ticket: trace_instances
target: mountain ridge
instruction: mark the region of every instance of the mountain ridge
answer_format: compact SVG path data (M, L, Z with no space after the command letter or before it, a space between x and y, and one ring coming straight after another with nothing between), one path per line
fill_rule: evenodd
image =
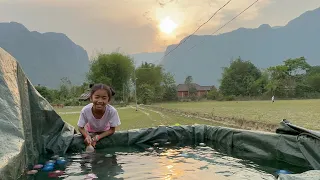
M0 24L0 46L14 57L15 57L22 67L28 77L33 84L39 84L47 86L51 88L57 88L60 84L60 79L67 76L73 84L80 84L85 80L85 76L88 71L89 65L89 59L86 50L72 41L67 35L63 33L49 32L41 33L37 31L30 31L22 24L15 22L5 22Z
M318 35L320 31L320 21L316 21L320 16L320 8L304 13L289 22L284 26L273 28L267 24L262 24L257 28L239 28L233 31L217 35L192 35L186 42L182 44L168 55L164 59L160 64L164 66L166 70L174 74L177 83L183 83L186 76L190 75L193 76L194 81L202 85L219 85L219 79L221 79L222 67L228 66L231 59L239 57L245 60L251 60L258 68L265 68L280 64L285 60L289 58L306 57L308 62L312 65L320 64L320 52L315 48L320 46L320 39ZM165 52L166 54L178 45L174 44L168 46ZM307 22L314 22L311 24ZM195 44L197 46L192 48Z

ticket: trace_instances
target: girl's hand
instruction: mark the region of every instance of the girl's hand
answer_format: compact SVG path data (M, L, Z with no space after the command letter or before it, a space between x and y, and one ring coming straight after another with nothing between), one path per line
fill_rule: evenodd
M89 145L92 143L92 140L90 136L88 135L84 140L85 144L86 142L88 146Z
M98 135L97 135L93 138L92 139L92 146L95 147L97 142L100 140L100 136Z
M93 139L92 137L92 141L96 142L100 140L100 135L96 135Z

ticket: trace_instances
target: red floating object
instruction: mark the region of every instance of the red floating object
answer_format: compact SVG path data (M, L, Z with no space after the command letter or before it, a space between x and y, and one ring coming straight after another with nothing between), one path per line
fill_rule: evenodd
M56 178L64 174L64 172L59 170L55 170L57 171L51 172L48 173L48 177L52 178Z

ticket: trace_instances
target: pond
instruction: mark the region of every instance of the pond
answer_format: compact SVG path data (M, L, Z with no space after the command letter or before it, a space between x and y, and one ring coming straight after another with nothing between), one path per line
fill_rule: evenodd
M160 147L112 147L97 151L91 154L83 153L68 154L65 158L67 160L65 165L55 165L55 170L62 170L61 174L58 174L60 179L72 180L85 179L185 179L215 179L219 180L230 179L237 179L274 180L278 170L285 170L294 173L300 173L309 170L298 167L294 167L288 164L284 164L280 162L274 162L263 161L263 162L239 159L217 151L209 145L201 145L197 146L178 146L168 145ZM27 178L30 179L43 180L52 179L52 172L48 172L41 170L34 175L28 175ZM44 163L50 159L45 158L40 161Z

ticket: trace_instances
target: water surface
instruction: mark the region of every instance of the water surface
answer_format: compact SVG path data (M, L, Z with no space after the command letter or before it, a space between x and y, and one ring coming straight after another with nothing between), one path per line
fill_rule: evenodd
M64 166L57 166L56 169L60 169L65 172L59 179L73 180L86 179L95 179L87 177L89 173L98 177L97 179L174 179L181 179L185 180L194 179L213 179L220 180L231 179L240 180L244 179L267 180L274 180L276 171L280 168L285 167L293 172L303 172L304 170L286 165L279 165L279 163L269 164L265 165L257 164L249 160L244 160L228 156L218 152L211 148L206 146L190 146L180 147L169 146L165 147L153 147L145 149L134 147L112 147L101 150L97 150L94 154L79 153L71 154L66 157L68 163ZM48 178L48 172L39 172L31 179L44 180L53 178Z

